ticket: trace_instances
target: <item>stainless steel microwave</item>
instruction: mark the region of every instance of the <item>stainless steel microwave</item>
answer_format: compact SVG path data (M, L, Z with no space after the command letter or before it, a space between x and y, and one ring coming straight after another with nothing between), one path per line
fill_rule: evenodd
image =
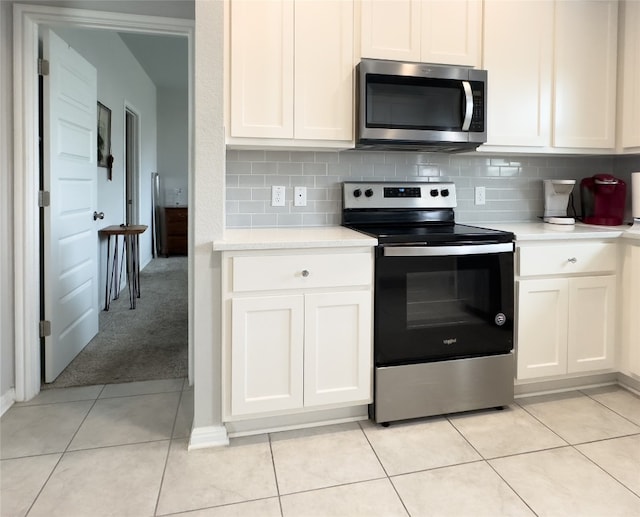
M445 152L461 152L473 150L486 141L487 85L487 71L466 67L367 59L362 59L356 69L356 149L406 150Z

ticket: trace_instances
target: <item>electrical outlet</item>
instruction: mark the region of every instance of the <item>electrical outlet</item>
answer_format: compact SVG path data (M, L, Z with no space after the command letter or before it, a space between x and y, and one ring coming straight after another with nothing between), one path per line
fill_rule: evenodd
M486 191L484 186L478 186L476 187L475 188L475 205L485 205L486 201Z
M303 186L296 186L294 189L294 206L307 206L307 188Z
M272 186L272 191L271 206L276 207L285 207L285 186Z

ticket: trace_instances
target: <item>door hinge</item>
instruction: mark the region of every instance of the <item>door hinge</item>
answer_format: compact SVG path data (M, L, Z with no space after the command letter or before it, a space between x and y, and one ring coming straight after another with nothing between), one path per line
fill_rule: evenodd
M43 320L39 322L39 335L41 338L50 336L51 334L51 322L47 320Z
M42 190L38 192L38 205L40 208L47 207L50 205L50 193L51 192Z
M49 74L49 61L44 59L38 59L38 75L44 76L48 76Z

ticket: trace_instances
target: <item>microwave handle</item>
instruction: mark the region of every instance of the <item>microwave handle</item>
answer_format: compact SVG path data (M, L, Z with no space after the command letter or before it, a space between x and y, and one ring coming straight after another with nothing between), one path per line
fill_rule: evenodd
M462 127L461 129L464 131L469 131L472 119L473 111L473 97L471 85L468 81L462 81L462 84L465 96L465 103L466 107Z

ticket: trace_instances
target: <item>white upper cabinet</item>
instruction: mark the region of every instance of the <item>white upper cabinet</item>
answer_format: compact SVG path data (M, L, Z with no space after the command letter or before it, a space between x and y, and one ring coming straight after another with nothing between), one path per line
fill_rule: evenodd
M295 141L353 141L353 73L354 67L353 2L336 0L272 0L266 1L236 0L231 2L230 15L230 86L229 143L272 145L295 145ZM248 142L247 138L260 140Z
M543 152L598 153L615 149L617 41L617 0L531 0L512 2L501 0L485 0L483 56L483 67L488 70L488 142L482 150L491 151L500 146L502 150Z
M458 0L454 1L426 0L362 0L361 5L361 54L363 58L370 58L476 66L480 65L480 53L482 18L482 2L478 0Z
M421 21L420 15L421 5L421 0L362 0L361 5L361 53L363 58L369 58L411 61L420 61Z
M617 0L581 0L577 1L556 1L555 6L555 45L554 60L555 64L554 121L553 145L557 147L591 149L613 149L615 145L615 136L618 4Z
M634 1L623 2L620 8L624 10L620 19L624 24L620 27L621 33L620 43L622 51L622 66L619 72L619 81L621 85L622 100L618 114L621 120L621 134L619 139L622 150L633 150L637 152L640 147L640 2Z
M295 139L351 140L353 136L353 88L354 58L353 3L349 1L306 1L295 2L295 113L294 133Z
M267 2L243 0L231 2L230 53L230 98L231 104L230 137L241 137L293 138L294 54L293 26L294 22L294 3L290 0L271 0Z
M421 60L425 62L473 66L480 66L482 21L482 2L477 0L444 0L422 0Z
M483 67L488 70L488 145L505 146L549 146L551 131L551 98L552 82L553 0L531 0L519 2L505 2L501 0L486 0L484 18L484 46Z

